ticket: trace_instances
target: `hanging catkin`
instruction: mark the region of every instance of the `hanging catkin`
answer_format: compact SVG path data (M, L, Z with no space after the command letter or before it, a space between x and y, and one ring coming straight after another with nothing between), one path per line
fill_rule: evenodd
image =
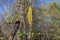
M32 7L30 5L28 12L28 21L30 25L32 22Z

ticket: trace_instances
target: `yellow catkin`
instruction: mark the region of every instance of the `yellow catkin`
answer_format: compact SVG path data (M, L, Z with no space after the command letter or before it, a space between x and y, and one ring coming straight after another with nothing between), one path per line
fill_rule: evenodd
M30 5L28 12L27 16L28 14L28 21L30 25L32 22L32 7Z

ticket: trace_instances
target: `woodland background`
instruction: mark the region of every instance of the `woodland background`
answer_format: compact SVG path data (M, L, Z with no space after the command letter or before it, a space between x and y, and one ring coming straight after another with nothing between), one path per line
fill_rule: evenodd
M43 0L0 0L0 40L13 40L11 39L16 40L60 40L60 0L48 0L50 1L46 0L47 1ZM15 22L19 21L20 22L19 26L16 25L19 25ZM14 39L12 36L14 35ZM13 34L15 33L15 35Z

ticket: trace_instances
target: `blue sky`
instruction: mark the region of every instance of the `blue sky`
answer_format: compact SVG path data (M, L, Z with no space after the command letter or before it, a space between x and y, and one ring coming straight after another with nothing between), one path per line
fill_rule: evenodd
M35 7L41 7L39 6L45 2L54 2L51 0L35 0ZM5 9L8 7L8 3L7 0L3 0L6 2L5 3L3 6ZM10 4L13 5L16 1L15 0L11 0ZM2 6L0 5L0 13L3 13ZM1 4L1 2L2 0L0 0L0 4Z
M52 0L35 0L34 4L35 2L35 7L40 7L42 4L46 3L50 3L54 1Z
M46 2L53 2L53 0L43 0Z
M5 12L3 11L3 7L6 10L8 7L10 3L10 5L12 5L16 3L16 0L10 0L10 2L8 0L3 0L3 1L2 0L0 0L0 14L3 14ZM2 2L3 2L3 5L2 5ZM3 2L4 1L4 2Z

